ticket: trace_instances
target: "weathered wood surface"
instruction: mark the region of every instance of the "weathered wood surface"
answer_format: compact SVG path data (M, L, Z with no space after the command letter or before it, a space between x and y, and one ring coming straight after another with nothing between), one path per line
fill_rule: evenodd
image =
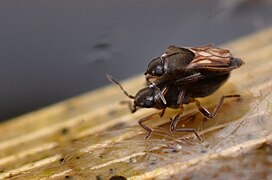
M226 100L217 117L212 120L205 120L196 110L195 106L189 105L186 109L186 113L192 113L194 117L193 121L181 123L183 126L196 128L203 138L203 142L199 142L190 134L171 134L168 129L169 117L173 116L177 111L167 111L165 118L154 117L154 122L149 124L156 129L150 140L144 140L145 133L137 124L137 119L158 111L144 109L132 115L126 106L118 104L126 98L117 86L111 85L56 104L0 124L0 179L8 178L21 179L61 179L65 178L86 179L108 179L112 176L119 175L132 179L150 179L155 178L159 179L172 178L223 177L253 177L272 178L271 172L272 164L271 156L272 124L271 112L272 108L271 98L272 80L272 27L262 31L223 45L237 57L241 57L247 64L233 72L228 82L216 93L201 100L203 106L213 108L222 94L242 94L241 100L232 99ZM140 75L123 82L124 87L132 94L144 86L144 77ZM257 167L256 160L260 161Z

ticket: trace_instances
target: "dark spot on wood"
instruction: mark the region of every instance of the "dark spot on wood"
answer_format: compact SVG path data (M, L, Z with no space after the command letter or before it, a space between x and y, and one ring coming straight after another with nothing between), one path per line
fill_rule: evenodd
M205 117L203 117L202 121L209 121L209 119Z
M116 114L118 112L115 110L112 110L108 111L107 115L110 116L112 116Z
M100 154L99 156L100 158L104 158L105 156L105 154Z
M117 176L113 176L109 179L112 180L126 180L126 178L125 177L116 175Z
M103 178L99 175L97 175L96 178L96 180L102 180Z
M173 148L172 152L175 153L180 152L178 150L174 149Z
M64 162L64 158L59 159L60 162L63 163Z
M137 161L135 157L133 157L128 160L132 163L136 163Z
M120 122L122 123L118 123L108 129L110 130L123 129L125 127L125 123L124 123Z
M77 139L71 139L70 142L73 143L77 142Z
M242 102L243 99L241 95L240 97L236 98L236 102Z
M69 131L69 129L68 128L64 128L61 130L61 134L66 135Z
M112 168L109 169L110 173L113 173L114 169Z
M251 140L253 137L253 135L251 134L247 134L246 137L247 140Z
M157 163L154 161L149 164L151 165L155 165Z
M72 176L67 175L66 174L65 179L73 179Z
M78 157L77 155L76 159L80 159L79 155Z

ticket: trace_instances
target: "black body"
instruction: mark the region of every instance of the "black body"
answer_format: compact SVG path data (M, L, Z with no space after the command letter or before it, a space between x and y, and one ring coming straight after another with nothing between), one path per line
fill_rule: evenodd
M174 76L178 73L183 71L189 63L193 60L195 56L193 52L185 48L181 48L173 46L169 46L166 50L166 51L163 55L152 60L148 65L145 75L152 75L158 77L165 75L166 76Z
M239 67L243 64L242 60L238 58L234 58L231 53L227 50L214 47L211 44L206 46L193 48L184 48L173 46L169 46L166 50L161 56L157 58L152 60L148 65L147 70L145 73L147 82L150 84L150 78L154 84L160 84L154 81L162 81L160 80L174 81L194 74L199 72L204 75L218 75L230 73L234 69Z
M177 81L160 81L160 83L155 86L149 86L139 90L134 99L134 106L148 108L156 108L158 109L173 108L175 109L180 107L182 104L186 104L190 103L190 98L195 98L208 96L214 92L220 87L222 86L229 76L229 72L224 74L218 75L216 76L212 74L206 75L201 75L195 79L191 81L186 80L181 82L182 79L178 79ZM161 98L160 93L163 93L165 99L165 103ZM168 89L164 92L161 92L164 88ZM180 98L178 101L178 96Z
M225 75L216 76L212 76L204 78L201 80L192 83L179 86L175 85L170 85L168 91L165 96L166 102L167 102L166 107L173 108L175 109L180 107L183 104L189 104L190 102L190 98L195 98L204 97L210 95L216 91L217 89L221 87L228 78L230 74L223 74ZM177 98L181 92L182 90L184 94L184 95L180 103L177 102Z

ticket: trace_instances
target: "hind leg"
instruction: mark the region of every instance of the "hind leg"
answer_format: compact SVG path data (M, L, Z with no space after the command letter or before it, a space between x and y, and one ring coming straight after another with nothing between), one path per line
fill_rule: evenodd
M192 99L192 102L195 102L196 106L197 106L199 111L200 111L202 115L210 119L214 118L217 114L221 107L223 103L226 98L237 98L241 97L241 96L237 94L235 95L228 95L224 96L224 94L220 99L217 105L213 111L213 112L208 111L207 109L202 106L201 105L199 101L195 99Z

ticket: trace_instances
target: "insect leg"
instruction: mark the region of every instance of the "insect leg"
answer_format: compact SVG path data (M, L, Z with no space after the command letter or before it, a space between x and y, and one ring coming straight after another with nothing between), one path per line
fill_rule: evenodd
M146 81L148 86L153 85L155 84L151 81L150 80L151 77L146 77Z
M173 121L171 118L170 131L177 132L191 132L195 134L195 135L199 140L200 141L201 141L201 137L198 134L194 128L181 128L177 129L176 127L179 121L188 117L193 118L191 114L188 115L184 117L181 117L183 112L184 112L184 109L182 105L181 110L175 117Z
M182 105L180 108L180 112L175 116L173 120L172 121L172 117L171 119L170 130L173 131L176 129L176 125L177 125L181 118L182 113L183 115L184 109Z
M165 112L165 109L167 108L162 109L162 110L159 114L160 117L164 117L163 116Z
M139 125L148 132L148 133L145 138L146 139L148 139L150 136L152 132L152 129L146 125L142 123L149 121L150 120L152 120L152 117L158 114L156 113L153 114L149 115L143 118L138 121Z
M202 139L199 135L194 128L181 128L179 129L175 129L172 131L177 132L189 132L194 133L196 137L197 137L200 142Z
M166 100L164 96L165 96L169 89L169 86L164 86L162 89L162 90L154 84L153 84L149 86L155 88L158 93L156 94L158 95L160 99L163 103L165 106L167 104Z
M156 90L158 91L158 94L160 98L164 105L168 104L167 103L166 100L164 96L167 92L169 88L170 87L166 86L162 89L162 92L156 85L152 86L157 89Z
M202 107L199 101L195 99L193 99L193 103L194 101L202 115L206 117L211 119L215 117L222 105L225 98L237 98L241 97L241 96L237 94L235 95L228 95L224 96L224 94L220 99L217 105L213 111L213 112L208 111L206 108Z

